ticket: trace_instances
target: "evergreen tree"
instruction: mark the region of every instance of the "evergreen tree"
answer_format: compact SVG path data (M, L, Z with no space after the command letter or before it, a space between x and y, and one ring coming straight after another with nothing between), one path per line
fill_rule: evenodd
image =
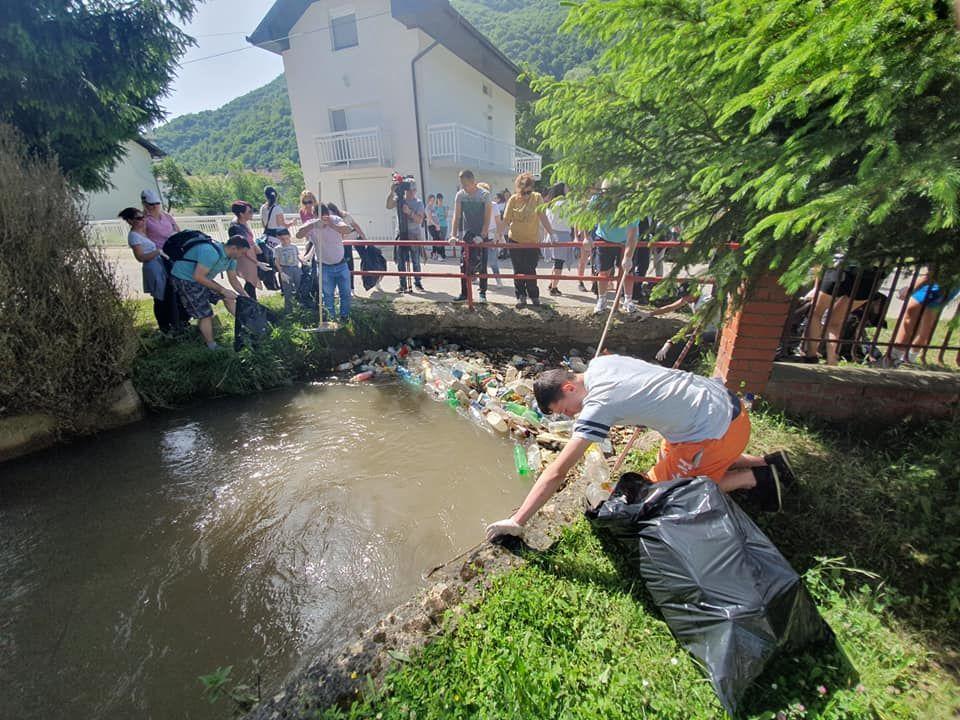
M153 124L164 117L159 101L169 91L178 60L193 42L176 24L188 22L194 12L195 0L152 0L148 2L126 2L119 0L37 0L4 3L0 32L0 121L11 123L22 133L31 151L42 157L56 157L69 181L87 190L106 189L109 172L122 155L122 142L135 137L142 127Z
M682 258L686 264L705 261L728 240L744 243L738 252L719 252L713 270L724 290L732 291L746 277L776 268L791 291L807 281L810 267L829 262L836 252L867 263L887 254L940 265L942 275L958 275L960 162L960 46L949 4L936 0L889 0L881 5L863 0L587 0L573 7L564 27L573 42L592 42L606 47L593 74L585 78L537 78L538 110L545 118L538 129L559 160L554 174L586 194L605 176L615 185L581 220L586 223L613 206L620 221L652 214L666 221L683 223L695 247Z

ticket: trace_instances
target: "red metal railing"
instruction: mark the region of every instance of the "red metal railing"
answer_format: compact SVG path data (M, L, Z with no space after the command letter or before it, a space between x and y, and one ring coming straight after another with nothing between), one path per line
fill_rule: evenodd
M495 275L487 273L404 271L366 271L354 270L352 275L378 277L456 278L466 282L466 304L471 311L474 307L472 278L498 278L503 280L588 281L608 281L614 285L622 272L612 273L605 278L597 275L564 274L559 277L553 275L501 273ZM584 248L585 242L547 242L523 244L502 242L469 243L461 241L454 243L439 243L433 240L421 241L385 241L368 239L344 241L344 245L352 246L405 247L416 248L442 245L461 249L461 261L466 268L470 269L473 253L501 249L545 249L565 247ZM663 241L640 245L654 249L688 247L690 243L671 241ZM664 276L630 276L634 282L658 282L664 280ZM623 245L594 240L589 244L593 248L608 247L623 248ZM676 279L680 281L696 281L700 283L712 283L712 279L701 277L685 277ZM740 247L736 243L729 245L733 249ZM632 259L625 260L628 269Z

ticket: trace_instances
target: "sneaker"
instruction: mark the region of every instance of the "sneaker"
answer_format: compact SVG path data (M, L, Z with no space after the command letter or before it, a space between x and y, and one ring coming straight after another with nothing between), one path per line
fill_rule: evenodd
M562 295L561 291L557 288L552 286L549 290L550 295L554 296L558 296Z
M415 282L415 288L421 292L425 291L424 287L421 283L417 282L416 284Z
M587 288L586 287L582 281L578 282L578 289L582 292L587 292Z
M400 286L396 291L397 293L402 294L407 292L407 288L404 286Z
M764 455L763 458L767 465L775 468L778 476L784 488L789 488L796 484L797 480L796 475L791 465L787 452L784 450L779 450L772 453Z
M620 305L620 310L625 314L632 314L636 310L636 306L634 305L633 301L628 299Z
M753 468L753 473L756 480L756 485L746 492L747 496L756 502L764 512L776 513L782 511L782 492L780 479L775 464Z
M465 302L467 299L465 295L462 294L454 298L453 302Z
M477 301L478 304L486 304L487 302L486 292L480 292Z
M526 298L518 298L517 303L516 301L515 308L517 309L521 309L526 307Z
M606 299L602 297L597 300L594 310L594 315L600 314L604 312L606 308Z
M541 302L538 296L537 298L533 298L532 297L531 302L534 307L539 307L541 306Z

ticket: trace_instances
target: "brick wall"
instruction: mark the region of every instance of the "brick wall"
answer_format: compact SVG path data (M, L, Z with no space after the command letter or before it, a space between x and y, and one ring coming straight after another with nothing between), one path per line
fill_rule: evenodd
M769 404L794 414L811 416L834 421L854 421L861 425L873 423L880 425L897 423L909 417L917 420L948 417L960 413L960 373L903 369L889 370L848 366L802 365L778 362L772 364L772 373L763 396Z
M730 390L763 394L770 376L776 351L789 310L790 300L778 283L776 276L766 275L760 278L747 289L747 298L738 311L726 319L721 337L714 374L723 378Z

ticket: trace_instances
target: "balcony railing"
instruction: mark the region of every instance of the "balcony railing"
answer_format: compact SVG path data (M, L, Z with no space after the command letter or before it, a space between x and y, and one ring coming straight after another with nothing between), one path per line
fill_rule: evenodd
M472 166L478 169L507 173L529 172L539 179L541 171L542 157L528 150L501 140L480 131L455 123L432 125L428 127L429 158L431 165L453 164Z
M382 132L378 126L360 129L337 132L316 136L315 140L320 167L350 167L358 165L369 165L384 166L386 162Z

